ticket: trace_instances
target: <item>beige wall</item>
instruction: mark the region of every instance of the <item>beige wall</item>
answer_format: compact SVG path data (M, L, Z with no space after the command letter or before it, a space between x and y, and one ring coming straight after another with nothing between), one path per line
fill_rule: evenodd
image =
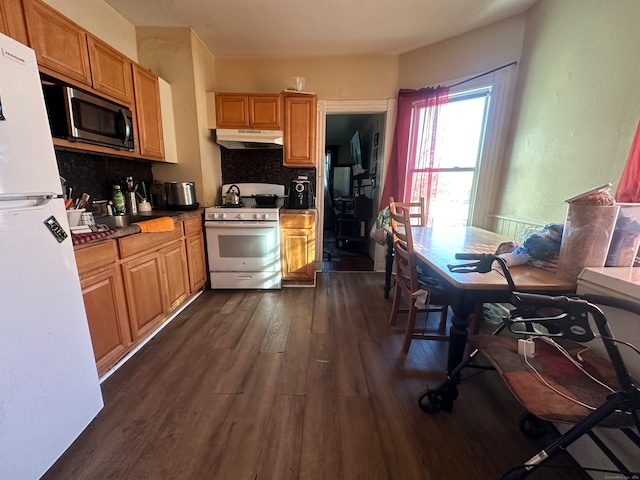
M596 185L611 181L615 188L624 165L640 114L640 61L637 50L640 43L640 30L637 25L640 14L640 3L636 0L618 0L606 2L595 0L541 0L529 11L513 116L506 154L509 163L503 172L504 191L498 213L539 222L564 221L566 207L562 200Z
M398 56L375 56L310 57L304 58L290 58L274 57L268 58L246 57L220 57L216 58L217 81L216 90L223 92L278 93L288 86L287 79L292 76L305 76L306 82L304 90L316 93L320 99L331 100L363 100L396 98L398 88Z
M43 0L48 4L67 17L81 26L88 31L128 57L137 62L137 51L135 27L106 3L102 0Z
M178 159L178 164L153 164L154 177L162 181L192 181L196 183L196 197L201 205L209 206L213 205L220 186L220 169L219 148L213 142L206 120L206 91L214 88L215 77L214 58L204 47L191 29L184 27L137 27L139 62L163 78L172 85Z
M418 88L434 85L484 72L491 69L520 59L526 18L525 13L490 25L442 42L415 50L401 55L399 61L399 82L401 88Z

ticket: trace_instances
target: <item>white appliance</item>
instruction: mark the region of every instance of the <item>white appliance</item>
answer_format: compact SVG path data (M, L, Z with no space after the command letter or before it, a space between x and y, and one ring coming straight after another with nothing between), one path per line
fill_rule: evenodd
M235 185L240 189L242 204L231 206L218 206L206 208L204 222L206 238L211 289L281 289L281 282L279 210L284 199L284 185L253 183L239 183ZM256 205L257 195L273 195L277 202L271 206ZM223 199L231 184L224 184L222 188Z
M220 145L229 149L283 149L283 131L265 130L237 129L216 129L216 142Z
M62 192L34 51L0 33L0 246L0 290L2 298L0 310L0 477L15 480L40 478L99 412L103 404L66 214L61 196Z
M640 304L640 268L626 267L590 267L582 270L577 280L577 293L602 295L634 301ZM636 348L640 348L640 319L636 315L607 307L602 307L610 327L616 339L622 340L633 344ZM640 459L636 448L619 430L598 428L596 432L617 457L621 459L625 465L633 471L640 471ZM582 465L592 467L615 470L615 466L611 462L593 443L590 439L582 437L568 448L568 452ZM620 344L619 349L627 367L633 377L640 382L640 356L627 346ZM595 479L615 478L616 475L594 472L587 472ZM597 349L602 356L607 357L603 347ZM561 431L566 431L568 427L558 426ZM593 341L594 346L600 346L598 341Z

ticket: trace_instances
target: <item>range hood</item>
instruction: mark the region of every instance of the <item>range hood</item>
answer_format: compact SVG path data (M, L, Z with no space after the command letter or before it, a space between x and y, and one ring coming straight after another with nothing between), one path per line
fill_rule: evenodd
M283 131L265 130L235 129L216 129L216 142L223 147L230 149L283 149Z

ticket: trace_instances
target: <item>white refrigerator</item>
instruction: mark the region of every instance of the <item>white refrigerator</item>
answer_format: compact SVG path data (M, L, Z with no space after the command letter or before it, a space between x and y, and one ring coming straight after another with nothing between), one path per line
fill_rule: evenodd
M40 478L99 412L103 404L62 194L61 186L34 51L0 33L0 477L15 480Z

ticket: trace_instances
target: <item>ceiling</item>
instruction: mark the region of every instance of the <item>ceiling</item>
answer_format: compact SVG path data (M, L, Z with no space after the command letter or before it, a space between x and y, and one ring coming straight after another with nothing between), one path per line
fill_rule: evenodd
M244 0L104 0L135 26L189 26L196 32L215 56L327 56L381 54L396 55L458 35L527 10L537 0L376 0L363 1L349 0L272 0L266 1Z

